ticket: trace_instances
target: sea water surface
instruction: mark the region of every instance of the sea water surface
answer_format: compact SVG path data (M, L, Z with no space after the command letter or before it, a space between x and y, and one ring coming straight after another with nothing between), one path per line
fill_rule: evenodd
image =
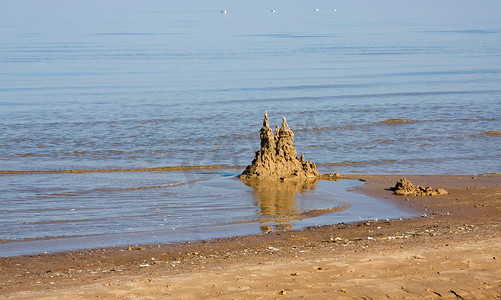
M260 194L234 178L252 159L259 146L259 131L265 110L273 127L284 115L295 134L295 146L306 158L316 162L321 172L419 174L461 174L501 172L501 26L499 1L421 1L417 2L387 1L186 1L177 4L170 1L58 1L28 0L3 2L0 17L0 234L4 246L15 242L60 237L94 236L163 230L198 230L226 224L245 224L257 230L264 225ZM344 192L358 182L324 182L287 193L285 209L272 213L279 216L302 211L342 207L360 195ZM320 223L340 222L343 212L356 219L376 216L347 208ZM304 218L287 224L297 228ZM389 217L407 214L396 210ZM162 236L151 243L169 240ZM280 221L270 221L280 228Z

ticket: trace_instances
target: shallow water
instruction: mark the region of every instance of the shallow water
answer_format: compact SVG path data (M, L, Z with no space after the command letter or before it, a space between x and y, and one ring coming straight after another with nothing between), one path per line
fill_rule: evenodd
M501 172L501 135L489 133L501 130L501 22L498 16L501 6L499 1L425 1L410 3L399 1L337 1L317 1L313 3L300 1L255 1L247 3L231 1L191 1L180 3L153 0L140 2L64 1L26 1L5 2L0 13L0 188L2 194L0 216L2 240L30 238L44 236L66 236L121 232L155 230L164 223L164 214L172 223L163 225L174 227L234 222L223 217L201 215L200 210L232 211L235 220L246 221L256 206L243 198L234 198L205 183L213 179L214 173L150 171L133 173L130 169L224 165L227 173L237 174L250 162L259 145L258 135L264 111L268 111L271 125L278 124L284 115L295 134L296 149L317 164L321 172L361 173L463 174ZM14 173L10 171L111 170L128 169L132 172L76 173ZM112 203L122 215L123 223L107 220L104 208ZM190 203L191 209L163 205L162 197ZM214 195L229 201L220 208L210 208ZM50 216L24 214L54 209ZM141 217L128 221L130 210Z
M212 171L187 173L169 172L141 172L13 175L8 177L7 184L11 186L19 182L19 189L23 191L21 198L19 190L14 191L19 197L14 201L2 201L0 207L2 218L0 229L0 256L5 256L109 246L123 246L133 244L179 242L265 232L272 230L301 229L308 226L332 224L379 218L394 218L414 216L411 212L402 211L395 206L347 190L363 183L351 180L343 180L336 182L326 181L303 183L244 184L232 174ZM9 190L0 190L4 194L10 199ZM32 184L28 187L21 184L28 181Z
M296 147L325 170L346 173L418 173L429 174L499 172L501 168L501 138L483 133L501 129L501 23L496 13L501 7L498 1L484 1L481 5L467 1L422 1L418 3L351 1L306 3L299 1L278 1L273 3L277 13L271 13L269 1L246 3L192 1L177 4L155 1L104 4L98 1L46 2L42 1L7 2L0 13L0 106L0 170L29 170L139 168L194 165L246 166L259 145L258 133L264 111L268 110L271 124L278 124L285 115L296 135ZM383 122L389 119L404 119L412 122L389 124ZM225 15L219 13L223 7L229 12Z

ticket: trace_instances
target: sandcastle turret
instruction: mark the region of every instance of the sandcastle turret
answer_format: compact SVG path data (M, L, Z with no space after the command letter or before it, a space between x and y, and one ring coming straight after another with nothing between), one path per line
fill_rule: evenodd
M269 126L269 121L266 111L265 113L265 118L264 116L263 126L260 131L261 147L261 148L265 147L270 148L274 148L275 140L274 135L272 130Z

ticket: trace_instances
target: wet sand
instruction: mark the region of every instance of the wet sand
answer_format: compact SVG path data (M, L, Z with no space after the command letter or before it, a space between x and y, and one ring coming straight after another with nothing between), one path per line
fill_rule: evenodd
M382 220L351 224L343 224L223 239L177 244L112 248L26 256L0 258L0 296L7 298L36 299L83 299L99 297L109 299L168 298L177 299L209 298L234 299L278 299L282 298L337 299L369 298L490 299L501 298L501 203L501 175L439 176L404 176L351 175L343 178L363 179L368 183L356 188L355 192L364 193L420 213L421 217L402 220ZM395 196L388 189L402 176L416 184L446 189L451 194L431 197L409 197Z

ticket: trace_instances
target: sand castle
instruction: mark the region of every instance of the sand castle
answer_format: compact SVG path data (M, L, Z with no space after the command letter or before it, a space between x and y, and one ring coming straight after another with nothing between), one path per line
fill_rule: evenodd
M245 169L240 178L245 179L263 179L272 180L303 179L314 178L320 176L315 164L310 161L306 161L303 154L297 159L297 152L293 144L293 139L294 133L289 127L284 116L282 125L280 129L277 124L274 134L269 125L269 120L266 112L265 114L263 124L263 126L260 131L261 149L257 151L254 159L251 164Z

